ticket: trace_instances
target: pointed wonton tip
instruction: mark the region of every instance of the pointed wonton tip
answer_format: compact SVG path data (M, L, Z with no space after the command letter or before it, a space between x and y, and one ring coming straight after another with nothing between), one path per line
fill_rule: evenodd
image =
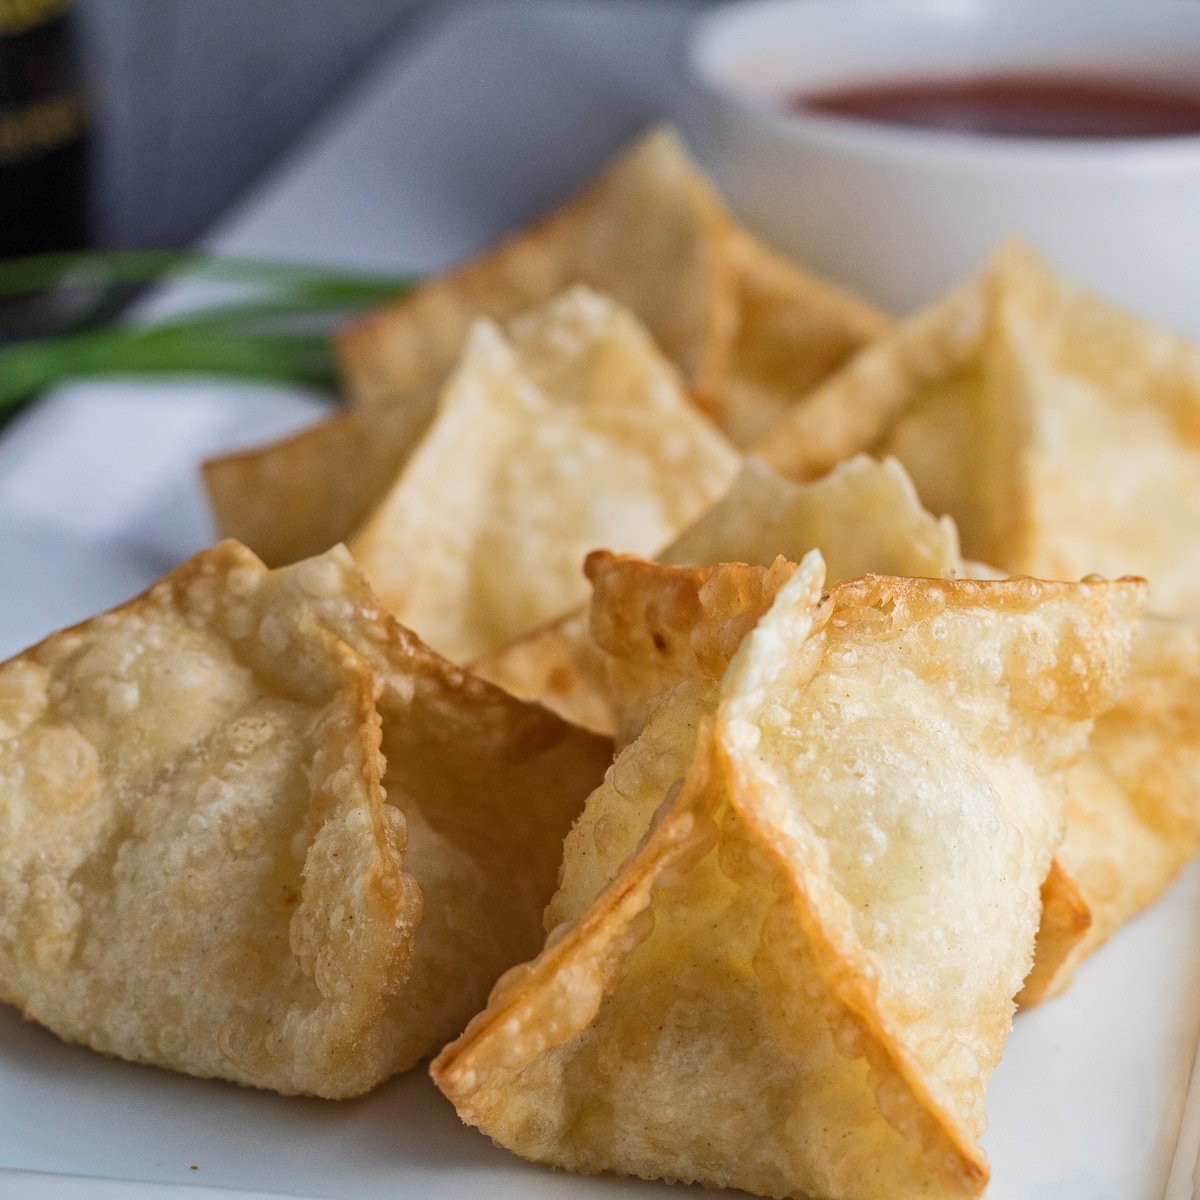
M1042 306L1063 287L1048 265L1027 244L1013 238L996 246L976 272L923 310L877 337L834 374L796 402L778 423L757 441L755 449L774 469L799 480L819 479L853 454L877 449L890 424L901 415L918 389L964 368L983 343L993 307L1016 295Z
M439 651L460 662L488 656L579 605L588 593L578 563L596 545L654 554L726 489L741 460L724 438L689 402L676 371L628 311L583 287L576 287L500 330L494 323L478 326L458 366L450 375L428 432L366 524L351 541L351 549L387 606Z
M950 518L935 519L922 505L904 468L895 459L880 461L862 453L842 463L822 479L802 484L782 477L759 459L749 458L726 494L677 538L659 557L660 562L697 566L721 562L749 562L767 566L779 553L797 563L810 549L820 549L826 561L829 583L870 573L936 577L961 574L964 568L955 525Z
M557 209L404 298L364 317L338 336L335 353L354 400L371 405L399 402L416 383L447 368L471 315L482 312L502 320L542 302L574 281L582 281L633 308L692 383L720 376L727 370L736 324L736 274L730 244L730 218L712 186L689 157L679 136L667 126L656 126L625 149L574 196Z
M769 608L741 642L722 679L718 722L723 714L733 722L738 722L737 707L746 695L756 695L760 704L763 693L776 683L787 667L787 655L797 650L829 616L828 604L824 604L825 562L819 550L811 550L775 596ZM739 736L756 741L756 730L753 723L741 728ZM780 625L788 627L781 637Z

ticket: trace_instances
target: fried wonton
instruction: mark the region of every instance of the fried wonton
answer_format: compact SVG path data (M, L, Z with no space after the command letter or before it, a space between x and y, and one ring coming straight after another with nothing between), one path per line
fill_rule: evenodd
M954 525L950 519L936 520L921 507L909 478L894 459L880 463L861 455L813 484L799 485L776 474L757 459L747 459L729 491L657 558L661 562L697 566L721 563L755 563L768 567L779 554L796 561L813 548L822 552L831 582L871 573L937 577L961 573L963 566ZM604 732L640 727L640 715L622 710L641 707L649 697L642 685L629 681L639 695L624 695L620 679L611 679L605 656L591 638L587 618L574 613L474 665L475 670L517 695L538 700L576 723ZM635 594L626 603L635 611L640 601Z
M1053 881L1034 969L1020 998L1025 1005L1062 992L1082 960L1122 924L1153 903L1200 848L1200 623L1149 615L1142 621L1133 650L1129 682L1115 706L1097 719L1086 755L1069 775L1065 838L1056 855L1063 876Z
M1044 912L1034 971L1020 999L1023 1006L1064 991L1080 962L1120 925L1154 901L1200 848L1200 696L1200 625L1149 615L1135 644L1128 690L1114 710L1099 717L1083 761L1071 773L1064 844L1043 887ZM936 521L921 508L906 474L893 459L881 464L859 455L811 485L789 483L750 458L732 489L661 557L671 562L698 563L732 559L769 565L773 552L796 558L809 545L830 556L832 580L882 569L904 575L996 577L990 568L962 560L952 520ZM645 571L612 555L595 554L588 565L595 590L590 628L595 646L607 659L605 674L593 669L613 716L608 726L622 746L637 734L655 700L681 677L705 677L702 655L691 644L705 638L738 636L761 614L771 594L753 596L741 569L729 566L714 574L715 583L677 580L674 604L664 604L668 589L648 603ZM728 609L732 597L747 607L740 623L714 630L706 613Z
M432 418L439 390L463 352L469 330L480 315L503 322L581 282L613 297L645 323L661 350L677 365L690 392L736 444L747 445L765 433L788 407L889 326L887 320L867 303L785 261L738 227L674 133L655 129L618 158L589 189L546 219L353 326L337 342L346 386L358 409L275 444L214 459L205 465L206 482L220 531L243 540L273 566L318 553L349 537L383 497Z
M978 277L876 343L796 407L759 447L774 467L797 478L813 478L860 449L895 456L907 467L927 508L954 516L967 555L1015 573L1070 580L1090 572L1144 575L1152 585L1156 611L1200 615L1200 557L1194 549L1200 523L1200 346L1139 320L1060 279L1028 250L1014 243L1001 247Z
M1060 833L1064 769L1084 747L1090 717L1115 699L1144 592L1140 584L938 581L873 577L822 590L823 566L815 553L791 576L718 679L686 679L663 698L638 739L621 754L567 841L562 885L546 916L557 924L539 958L502 978L484 1011L433 1063L433 1077L467 1121L523 1156L580 1171L602 1170L736 1187L768 1196L810 1195L849 1200L979 1196L988 1178L982 1148L983 1090L1007 1035L1016 994L1030 964L1040 911L1039 891ZM692 572L640 565L679 579Z
M609 760L607 744L465 675L433 654L382 612L344 550L273 573L243 547L228 541L191 559L137 600L51 638L0 666L0 997L63 1037L124 1058L276 1090L336 1098L360 1093L424 1056L462 1026L501 970L538 948L541 910L554 887L561 840Z
M434 648L460 662L491 653L582 603L588 593L581 566L587 552L602 545L643 553L656 553L727 488L741 460L734 449L690 403L676 374L632 315L597 294L576 287L546 306L510 323L507 337L491 322L480 322L443 394L437 417L386 498L349 544L385 604Z
M551 215L395 304L377 311L343 334L337 347L348 389L357 402L372 405L404 403L444 375L456 359L473 320L481 314L502 320L543 302L572 284L584 283L632 310L734 441L743 444L767 431L780 412L888 326L885 318L865 302L785 261L740 228L672 130L656 128L617 158L586 190Z

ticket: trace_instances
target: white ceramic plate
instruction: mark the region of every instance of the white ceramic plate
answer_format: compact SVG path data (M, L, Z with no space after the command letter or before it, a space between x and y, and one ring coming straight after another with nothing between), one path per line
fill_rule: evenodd
M415 50L387 58L340 111L213 240L223 250L425 270L471 249L562 196L639 127L670 108L689 16L681 5L521 4L478 9L432 31ZM337 1104L282 1098L113 1061L61 1042L0 1007L0 1195L6 1200L179 1199L183 1188L213 1187L310 1197L447 1199L470 1194L495 1198L666 1196L665 1184L568 1177L528 1166L463 1126L419 1070L394 1081L362 1101ZM313 418L319 401L297 393L204 385L139 387L113 384L70 388L39 406L0 438L0 657L131 595L212 538L194 470L202 455L282 431ZM1192 871L1157 905L1087 964L1068 996L1020 1018L989 1093L992 1200L1158 1200L1165 1181L1200 1015L1200 872Z

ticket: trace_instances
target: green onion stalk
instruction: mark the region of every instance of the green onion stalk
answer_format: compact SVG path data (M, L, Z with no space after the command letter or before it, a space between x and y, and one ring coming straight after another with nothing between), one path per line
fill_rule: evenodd
M104 294L117 287L145 287L183 281L235 285L250 298L206 303L188 312L86 328L86 314L53 334L0 345L0 419L56 384L85 378L199 376L296 385L333 391L336 376L329 348L330 331L356 313L407 293L413 286L412 278L330 270L294 264L225 257L196 252L145 252L136 251L46 255L0 263L0 300Z

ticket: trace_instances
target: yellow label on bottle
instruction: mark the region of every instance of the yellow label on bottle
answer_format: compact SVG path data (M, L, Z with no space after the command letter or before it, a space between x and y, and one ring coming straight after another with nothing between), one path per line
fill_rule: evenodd
M0 0L0 35L22 33L59 16L66 11L72 0Z
M81 133L85 124L83 104L79 95L61 95L42 99L14 108L0 109L0 164L6 164L50 150L71 140Z

